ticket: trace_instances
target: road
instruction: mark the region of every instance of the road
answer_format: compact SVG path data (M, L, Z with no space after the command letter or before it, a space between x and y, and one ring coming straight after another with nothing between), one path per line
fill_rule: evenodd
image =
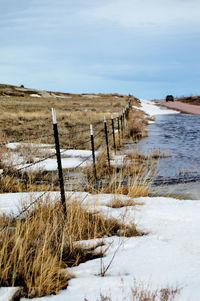
M163 100L164 101L159 101L155 102L162 106L179 111L183 113L190 114L200 115L200 105L193 105L185 103L184 103L177 101L171 102L167 102Z

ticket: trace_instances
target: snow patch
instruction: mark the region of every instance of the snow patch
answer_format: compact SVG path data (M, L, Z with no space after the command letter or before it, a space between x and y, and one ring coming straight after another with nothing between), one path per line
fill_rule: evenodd
M157 115L172 114L179 114L180 112L173 110L168 109L157 105L155 102L151 101L144 100L140 99L141 104L141 108L134 106L132 107L138 110L142 110L143 111L148 115L152 116L152 117Z
M34 94L30 94L31 97L36 97L40 98L41 96L42 95Z

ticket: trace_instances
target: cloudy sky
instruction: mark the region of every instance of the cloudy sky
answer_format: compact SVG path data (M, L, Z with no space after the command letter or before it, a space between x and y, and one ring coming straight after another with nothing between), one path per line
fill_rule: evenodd
M168 94L173 94L177 96L200 94L200 65L199 61L200 53L200 0L194 0L43 0L0 0L0 83L6 83L19 85L23 84L27 87L49 90L84 93L95 92L105 92L131 93L138 97L148 99L161 98Z

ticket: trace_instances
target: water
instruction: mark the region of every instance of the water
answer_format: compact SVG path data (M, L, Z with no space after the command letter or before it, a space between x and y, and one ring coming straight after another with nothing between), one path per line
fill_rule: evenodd
M155 184L165 184L161 191L167 194L183 194L187 197L190 197L196 199L200 199L200 116L196 115L182 114L171 114L169 115L157 115L155 123L148 126L149 136L139 142L138 146L141 153L151 153L156 150L160 150L161 155L162 153L169 156L168 157L160 159L157 165L157 175L155 180Z

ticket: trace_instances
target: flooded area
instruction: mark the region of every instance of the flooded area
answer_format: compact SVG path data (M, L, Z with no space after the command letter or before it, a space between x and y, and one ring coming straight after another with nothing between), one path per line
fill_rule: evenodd
M161 157L158 161L157 166L157 171L154 185L157 186L162 184L162 188L157 189L163 194L182 195L189 198L200 199L200 116L196 115L182 114L156 115L156 122L148 126L148 137L139 142L137 146L140 153L147 154L152 153L156 150L160 150Z

